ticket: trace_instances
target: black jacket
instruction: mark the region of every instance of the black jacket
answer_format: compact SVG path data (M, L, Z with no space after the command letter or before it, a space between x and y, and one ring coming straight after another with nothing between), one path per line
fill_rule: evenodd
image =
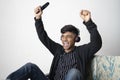
M83 77L83 79L81 80L85 80L86 78L86 67L87 63L96 52L101 48L102 44L101 36L100 36L96 26L92 21L93 20L89 20L89 21L85 23L86 22L83 22L86 26L90 34L90 42L87 44L79 46L75 46L77 47L74 49L76 51L76 55L75 56L77 60L77 66L81 73L82 73ZM53 55L54 56L50 71L49 76L50 80L54 80L54 77L57 66L59 59L60 54L63 54L64 52L62 45L59 44L51 40L48 36L45 30L44 31L44 26L41 19L37 20L35 18L35 24L38 35L38 36L40 40L49 50Z

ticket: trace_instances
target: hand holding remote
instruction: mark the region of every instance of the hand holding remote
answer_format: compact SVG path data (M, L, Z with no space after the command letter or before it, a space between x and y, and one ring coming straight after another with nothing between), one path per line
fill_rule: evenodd
M39 6L34 9L35 17L36 19L40 19L43 12L42 12L49 4L49 2L45 3L43 6Z

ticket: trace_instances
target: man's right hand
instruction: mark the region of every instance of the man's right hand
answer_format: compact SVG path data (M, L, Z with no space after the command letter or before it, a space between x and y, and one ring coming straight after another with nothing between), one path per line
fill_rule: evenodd
M34 9L35 17L36 19L40 19L43 12L42 11L40 6L39 6Z

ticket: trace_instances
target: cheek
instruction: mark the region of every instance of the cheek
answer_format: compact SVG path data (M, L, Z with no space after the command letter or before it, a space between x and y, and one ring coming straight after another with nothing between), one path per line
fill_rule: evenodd
M68 39L68 40L70 43L74 43L75 41L75 39L73 37L72 39Z

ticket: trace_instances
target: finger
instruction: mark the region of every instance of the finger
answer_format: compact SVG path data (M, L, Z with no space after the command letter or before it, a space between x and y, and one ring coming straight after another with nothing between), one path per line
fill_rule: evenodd
M86 11L84 9L82 12L82 15L86 16L87 15L88 15Z
M85 10L81 10L80 15L80 17L84 17L83 12Z
M41 10L40 6L36 7L34 10L35 14L39 13Z
M39 11L38 8L35 8L34 11L35 14Z
M83 10L82 11L81 9L80 16L83 20L85 16L83 14Z
M89 15L90 15L90 11L86 10L84 11L86 16Z
M83 10L81 10L80 15L83 15Z

